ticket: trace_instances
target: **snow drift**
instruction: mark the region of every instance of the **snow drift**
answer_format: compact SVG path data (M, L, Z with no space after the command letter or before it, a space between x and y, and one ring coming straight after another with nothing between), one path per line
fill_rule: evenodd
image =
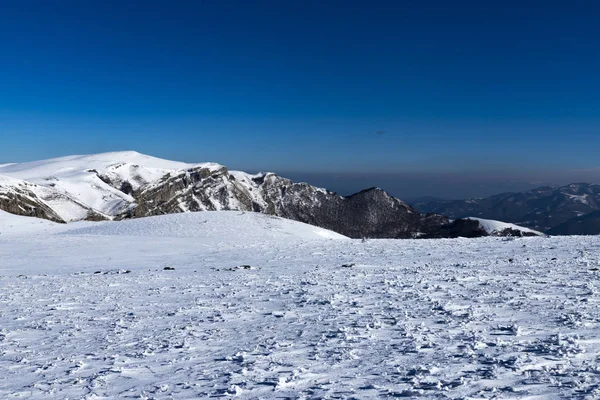
M75 235L130 236L153 237L168 237L206 239L237 242L293 239L313 240L318 239L347 239L346 237L335 232L299 222L252 212L222 211L174 214L121 221L111 221L95 223L84 228L68 230L64 234Z

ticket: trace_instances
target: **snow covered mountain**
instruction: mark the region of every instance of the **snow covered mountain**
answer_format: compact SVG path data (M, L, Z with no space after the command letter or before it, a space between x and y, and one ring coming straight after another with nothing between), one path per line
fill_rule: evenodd
M86 219L111 219L134 207L135 201L131 195L133 191L143 186L156 181L173 170L189 168L193 165L164 160L140 154L136 152L117 152L84 156L70 156L47 160L0 166L0 175L12 178L14 182L0 181L0 186L7 192L12 188L27 183L31 193L35 196L38 203L42 203L51 208L61 221L68 222Z
M551 235L600 235L600 210L599 210L570 219L548 230L547 233Z
M283 217L319 226L354 237L411 237L423 232L427 233L448 221L442 216L425 216L415 212L410 206L379 189L370 189L349 197L342 197L332 192L303 183L295 183L271 173L252 175L239 171L230 171L222 165L211 163L189 164L164 160L129 151L83 156L72 156L40 161L0 166L0 188L2 195L1 209L17 214L40 217L56 221L69 222L83 220L121 219L195 211L235 210L259 212Z
M475 217L510 222L533 229L553 234L567 232L574 234L583 234L589 230L578 230L576 226L584 226L577 223L570 224L571 229L552 229L572 219L576 219L587 214L600 210L600 185L581 183L575 183L560 187L542 187L524 192L499 194L491 197L449 201L439 200L427 200L414 203L415 208L422 212L440 213L451 218ZM585 226L589 226L593 218L591 218ZM600 231L600 226L594 228Z
M34 162L0 165L0 209L16 214L43 218L59 222L70 222L84 220L116 220L195 211L212 211L227 210L250 211L277 216L325 228L350 237L390 238L480 236L489 235L476 224L450 222L448 218L435 214L420 214L407 204L377 188L368 189L347 197L304 183L296 183L272 173L250 174L239 171L230 171L224 166L213 163L189 164L165 160L128 151L84 156L72 156Z
M46 189L37 185L23 181L0 175L0 209L15 214L42 218L55 221L62 221L61 217L39 197L48 192Z

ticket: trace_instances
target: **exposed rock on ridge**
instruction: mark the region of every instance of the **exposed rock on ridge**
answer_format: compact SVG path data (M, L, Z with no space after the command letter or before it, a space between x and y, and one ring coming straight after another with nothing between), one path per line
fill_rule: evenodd
M405 203L389 195L383 190L376 188L365 190L348 197L343 197L329 191L304 183L296 183L273 174L250 175L239 172L230 173L227 168L223 167L218 169L194 168L169 174L156 183L141 188L133 193L137 205L132 212L122 214L121 218L147 216L192 211L231 210L254 211L278 216L326 228L354 238L366 237L377 238L410 238L428 234L438 229L440 225L448 222L446 218L438 215L420 215Z
M18 182L11 179L10 189L6 184L8 179L0 176L0 209L13 214L41 218L57 222L64 223L65 221L61 218L34 193L30 188L35 185L25 182Z

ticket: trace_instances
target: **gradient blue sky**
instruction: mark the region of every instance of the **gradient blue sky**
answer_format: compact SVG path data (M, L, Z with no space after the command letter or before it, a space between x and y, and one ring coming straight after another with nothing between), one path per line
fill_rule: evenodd
M401 196L436 195L434 182L464 182L458 192L447 196L478 195L467 190L480 181L493 193L512 180L522 184L555 183L560 175L572 181L600 178L600 39L600 4L592 1L549 2L545 1L226 1L22 1L1 1L0 24L0 162L15 162L66 155L130 149L156 156L185 161L213 161L248 171L271 170L300 177L321 175L322 184L345 193L377 184ZM429 178L430 189L411 190L408 181ZM382 173L392 177L380 185Z

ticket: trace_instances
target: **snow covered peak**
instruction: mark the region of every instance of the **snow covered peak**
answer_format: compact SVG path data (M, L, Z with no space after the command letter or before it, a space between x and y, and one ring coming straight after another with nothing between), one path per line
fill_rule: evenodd
M214 163L192 164L161 159L131 151L123 151L88 155L75 155L25 163L5 164L0 166L0 175L32 184L40 190L32 190L65 221L72 221L89 218L89 213L100 216L111 217L127 211L134 203L131 193L142 186L159 181L163 177L175 171L201 167L213 171L224 167ZM15 187L16 182L10 184Z
M193 164L167 160L146 155L133 151L121 151L87 155L75 155L30 162L0 165L0 174L8 175L15 178L33 181L44 179L54 176L67 175L86 171L92 169L105 170L109 168L116 169L124 165L132 165L143 169L169 171L191 168L200 165L210 167L219 168L219 164L212 163L198 164Z

